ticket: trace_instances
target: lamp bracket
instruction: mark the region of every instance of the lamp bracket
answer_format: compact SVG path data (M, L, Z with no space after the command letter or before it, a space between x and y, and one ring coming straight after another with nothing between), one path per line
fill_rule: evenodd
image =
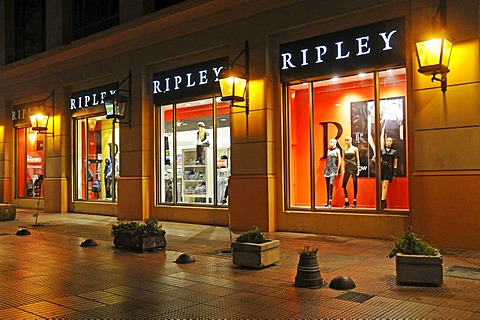
M244 54L249 55L247 54L248 46L248 42L247 40L244 48L237 56L237 57L230 62L230 66L232 67L236 65L239 66L246 68L247 67L247 63L244 64L246 65L236 64L236 63L239 58ZM246 58L247 60L247 57Z
M248 117L249 111L249 106L248 104L244 106L236 105L232 103L231 103L230 107L234 107L241 108L245 109L245 112Z
M40 134L46 135L50 135L54 136L54 133L52 132L43 131L39 131L38 130L37 135Z
M437 77L437 73L433 73L432 75L431 82L438 81L441 83L441 90L444 94L447 90L447 78L446 73L439 73L440 77L440 78Z
M128 100L127 104L128 112L128 121L126 122L119 121L119 119L114 117L111 117L115 120L114 121L120 124L128 124L129 128L131 128L132 106L131 90L132 86L132 73L130 69L127 77L126 77L118 84L118 88L117 91L120 92L127 92L128 94ZM128 79L128 89L121 89L121 87Z

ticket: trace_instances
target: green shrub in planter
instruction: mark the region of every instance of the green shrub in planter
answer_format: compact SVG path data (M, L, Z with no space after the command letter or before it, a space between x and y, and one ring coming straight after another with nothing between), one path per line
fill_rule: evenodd
M428 285L440 286L443 282L443 259L438 249L429 244L412 232L412 228L408 227L403 236L399 237L394 240L394 247L388 255L391 258L396 257L396 276L397 282L401 284Z
M165 249L166 245L165 234L166 232L160 223L157 219L148 219L142 222L132 221L123 222L121 221L114 225L112 225L111 234L114 238L114 246L136 251L161 250Z
M256 269L260 269L269 266L278 262L280 257L279 240L266 239L261 231L257 227L253 227L253 229L240 235L232 244L232 251L233 263L238 266Z
M390 258L395 257L397 253L408 255L414 255L435 256L439 254L439 250L429 244L421 238L416 235L412 230L410 225L405 232L401 237L394 239L394 246L388 256Z
M262 232L257 228L259 227L254 226L253 229L238 236L235 241L237 242L244 243L258 243L256 244L264 243L268 241L264 236Z

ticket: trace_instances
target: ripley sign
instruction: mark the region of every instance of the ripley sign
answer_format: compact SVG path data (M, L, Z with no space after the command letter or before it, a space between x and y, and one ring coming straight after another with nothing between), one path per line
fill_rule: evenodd
M13 106L12 110L11 119L15 127L16 126L23 126L30 125L30 120L29 116L36 113L40 110L44 111L51 112L51 106L46 106L44 101L35 102L21 105Z
M113 83L106 85L102 86L81 91L75 92L71 94L70 105L70 109L74 110L96 106L104 104L104 98L109 94L116 94L118 87L118 83Z
M153 76L152 86L153 88L153 100L156 105L170 103L176 100L194 97L209 94L219 93L218 77L222 71L228 64L228 57L225 57L179 68L177 69L156 73Z
M303 79L325 75L338 74L354 71L358 71L381 67L405 66L405 43L404 18L401 17L364 26L297 41L280 45L280 74L282 82Z

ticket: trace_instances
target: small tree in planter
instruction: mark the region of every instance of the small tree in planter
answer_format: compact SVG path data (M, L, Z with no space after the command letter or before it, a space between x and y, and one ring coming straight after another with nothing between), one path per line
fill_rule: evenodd
M114 238L113 240L115 247L142 252L152 250L164 250L166 246L165 231L160 223L157 219L148 219L143 222L132 221L124 222L119 222L111 227L111 233Z
M253 229L238 236L232 244L233 263L238 266L258 269L263 268L278 262L280 257L279 240L274 240L266 239L261 231L257 227L253 227Z
M438 249L434 247L418 236L412 230L411 225L401 237L394 239L394 246L388 256L391 258L396 257L396 266L397 282L409 284L442 285L443 281L443 266L442 268L443 259Z

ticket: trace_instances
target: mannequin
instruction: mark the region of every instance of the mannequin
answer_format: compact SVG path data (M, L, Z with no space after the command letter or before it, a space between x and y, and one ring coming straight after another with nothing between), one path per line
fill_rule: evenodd
M391 182L396 173L398 157L396 150L392 148L393 143L393 139L388 136L385 142L385 147L381 151L381 179L382 189L381 206L381 210L387 208L386 196L387 197L388 186Z
M357 200L356 200L358 188L357 178L360 173L360 161L358 148L352 145L352 137L350 136L345 137L346 147L344 148L343 157L343 167L342 171L344 174L342 187L345 198L345 202L343 208L348 208L350 204L349 203L348 192L346 187L351 175L353 183L354 191L354 196L353 200L352 207L355 208L357 204Z
M198 128L197 135L196 155L197 159L196 160L196 164L200 164L202 165L204 164L203 159L203 149L205 145L209 145L207 138L208 138L209 133L205 130L205 126L204 122L198 122L197 127Z
M327 159L326 164L324 170L324 174L326 182L327 194L327 202L325 205L325 207L331 208L331 202L333 191L334 179L339 173L342 161L340 150L337 147L337 140L332 138L330 141L329 149L327 152Z
M104 175L105 186L106 192L106 198L112 198L111 193L111 186L113 178L112 175L112 163L110 157L107 157L105 160Z

